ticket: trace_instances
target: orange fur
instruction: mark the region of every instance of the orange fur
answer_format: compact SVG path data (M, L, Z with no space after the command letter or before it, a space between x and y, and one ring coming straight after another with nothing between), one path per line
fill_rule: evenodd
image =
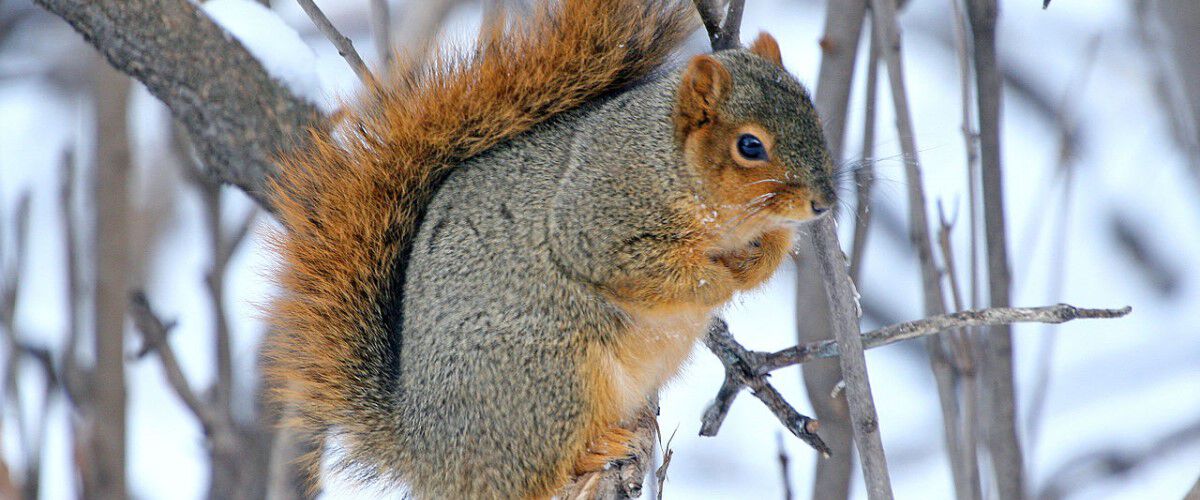
M390 84L367 90L360 105L343 111L339 125L311 132L311 148L283 160L271 191L284 230L273 241L283 263L276 279L283 292L271 306L270 315L277 333L268 346L272 361L267 372L282 399L296 408L303 427L317 435L336 428L347 438L351 460L371 463L370 473L390 474L387 452L371 448L385 440L396 424L383 410L389 403L386 380L394 363L392 322L396 319L406 258L422 213L440 181L459 163L541 122L606 93L615 92L655 70L692 29L695 22L689 3L672 0L568 0L542 9L530 20L506 27L498 24L487 29L472 56L442 55L420 70L401 72Z
M749 49L753 53L778 66L783 69L781 52L777 41L769 34L765 32L761 32Z
M708 55L700 55L692 58L682 77L681 87L679 92L675 120L677 135L682 138L688 138L692 133L714 121L717 116L718 109L732 83L732 77L728 70L714 58Z
M574 466L573 472L576 476L605 469L609 462L628 456L630 449L629 443L634 435L631 430L611 425L590 442L586 452L579 457Z

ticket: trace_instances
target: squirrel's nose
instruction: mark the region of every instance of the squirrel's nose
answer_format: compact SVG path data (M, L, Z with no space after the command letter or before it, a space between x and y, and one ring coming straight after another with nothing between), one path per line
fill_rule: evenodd
M811 201L811 209L815 217L823 214L829 210L829 205L820 202L813 200L815 201Z

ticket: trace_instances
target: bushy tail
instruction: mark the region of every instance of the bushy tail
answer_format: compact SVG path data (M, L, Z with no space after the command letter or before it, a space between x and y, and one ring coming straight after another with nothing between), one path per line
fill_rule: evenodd
M423 212L438 184L456 164L559 114L604 94L616 91L656 70L695 27L691 3L684 0L565 0L539 10L530 19L488 29L471 55L443 56L381 88L368 90L360 107L351 110L335 131L312 131L312 147L282 161L272 190L279 217L285 228L273 241L283 262L276 278L283 292L269 309L276 331L268 347L272 360L267 374L299 418L290 423L321 437L334 432L345 446L344 464L368 475L391 476L403 462L396 448L396 378L403 282L409 251Z

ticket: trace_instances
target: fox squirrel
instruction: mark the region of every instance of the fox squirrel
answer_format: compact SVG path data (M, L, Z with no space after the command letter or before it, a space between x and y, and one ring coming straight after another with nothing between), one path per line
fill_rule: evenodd
M273 241L282 262L276 278L283 292L268 308L277 332L270 341L269 378L299 415L293 424L340 445L339 465L365 480L403 481L418 498L538 498L551 496L575 475L599 469L627 453L627 424L682 364L713 315L736 291L752 289L770 277L790 248L795 224L825 211L835 201L831 169L817 115L804 87L783 69L777 43L765 33L749 48L696 56L680 68L668 69L665 60L698 25L687 0L562 0L517 23L499 23L485 31L471 57L436 58L432 65L370 90L335 131L313 131L311 147L284 160L271 189L284 228Z

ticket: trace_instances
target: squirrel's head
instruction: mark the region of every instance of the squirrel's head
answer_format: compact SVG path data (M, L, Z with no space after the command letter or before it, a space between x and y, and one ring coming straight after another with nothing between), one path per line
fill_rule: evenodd
M805 88L783 68L777 41L763 32L749 48L695 56L683 71L674 116L676 138L683 150L685 160L697 171L706 191L716 203L708 203L716 220L735 233L726 235L734 239L752 238L768 229L810 219L829 210L835 202L832 168L817 113Z

